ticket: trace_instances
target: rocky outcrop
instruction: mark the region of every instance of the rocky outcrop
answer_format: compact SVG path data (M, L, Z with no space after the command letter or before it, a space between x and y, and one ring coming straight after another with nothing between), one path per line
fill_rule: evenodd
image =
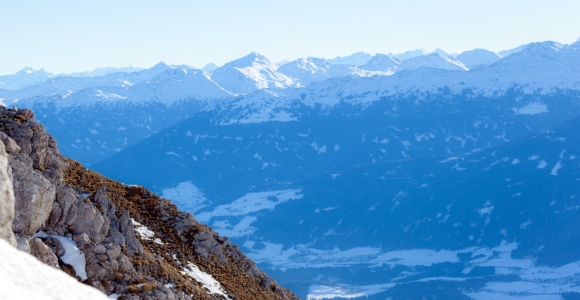
M29 253L34 256L43 263L52 267L59 268L58 259L55 252L40 239L38 238L32 238L29 243Z
M225 237L220 237L208 227L197 222L192 214L181 212L170 202L141 187L125 185L88 170L78 163L63 157L58 150L56 142L34 118L30 111L0 108L0 168L13 178L14 201L4 200L0 203L0 218L8 221L13 213L12 229L17 238L10 241L21 250L30 253L43 263L59 269L108 295L115 294L123 299L297 299L292 293L280 286L263 272ZM221 285L218 291L210 288L207 283L190 272L192 267L210 275ZM0 229L0 237L10 240L11 229L4 224ZM10 185L4 182L0 171L0 192L9 191ZM6 148L8 153L2 160L2 148Z
M16 246L16 242L14 234L12 230L12 224L14 217L14 197L12 183L10 175L10 171L7 160L7 156L5 150L5 143L0 143L0 239L3 239L7 241L12 245ZM2 135L0 135L0 139L2 139Z
M15 199L15 211L16 215L13 224L13 231L20 234L32 235L39 230L46 221L52 208L55 194L55 186L38 172L27 166L20 161L11 159L10 164L12 169L14 186L13 184Z

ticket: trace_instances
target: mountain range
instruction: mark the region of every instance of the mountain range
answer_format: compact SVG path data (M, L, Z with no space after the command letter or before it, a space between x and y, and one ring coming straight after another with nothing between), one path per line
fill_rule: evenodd
M381 76L425 67L466 71L470 66L492 63L495 54L484 50L467 51L456 57L441 51L434 53L417 50L395 55L356 53L352 55L333 59L303 58L279 66L256 52L220 67L211 64L202 71L185 65L171 66L161 62L149 69L129 68L100 68L90 72L55 75L42 70L25 69L13 75L0 76L0 102L11 107L15 106L33 109L51 133L60 141L63 153L90 165L102 160L148 136L177 123L220 100L231 98L265 89L276 90L306 86L332 78Z
M62 151L94 169L121 182L143 186L168 198L222 235L228 236L268 274L303 298L431 299L534 299L572 299L580 294L580 256L577 251L578 170L580 111L580 41L570 45L542 41L499 53L478 49L456 55L443 52L410 51L402 54L357 55L330 60L307 57L279 66L256 52L211 71L163 65L154 77L150 69L123 75L108 74L110 86L86 86L62 95L64 88L34 86L15 91L0 91L6 104L30 107L60 141ZM147 71L152 77L141 82L127 80L132 85L116 86L112 78L136 78ZM50 93L15 99L16 94L44 88Z

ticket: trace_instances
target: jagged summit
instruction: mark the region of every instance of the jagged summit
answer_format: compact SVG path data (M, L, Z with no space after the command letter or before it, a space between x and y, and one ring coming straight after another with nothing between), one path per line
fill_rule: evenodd
M363 65L369 61L372 57L372 55L368 53L362 52L358 52L347 56L338 56L332 59L325 59L332 64L343 64L348 65L359 66Z
M163 70L171 68L171 66L162 61L156 64L151 68L149 69L154 70L158 70L162 69Z
M418 49L414 50L410 50L403 53L398 54L394 54L390 53L388 54L394 58L401 60L407 60L415 57L422 56L426 55L427 53L422 49Z
M361 69L372 71L395 72L397 68L401 63L401 61L389 55L380 54L376 54L371 60L364 65L360 66Z
M25 74L43 75L54 75L51 73L46 72L44 69L35 69L31 67L26 67L21 70L15 73L16 74L22 74L27 73Z
M207 63L202 69L203 71L212 72L218 68L218 66L216 64L212 63Z
M250 67L254 65L259 65L278 66L272 62L266 57L256 52L251 53L238 59L232 61L217 69L226 68L233 68L231 67L239 68Z
M496 53L483 49L475 49L473 50L465 51L458 55L453 58L463 63L466 67L470 69L475 66L482 65L489 65L498 61L501 57Z
M555 51L558 51L564 48L565 48L566 45L557 42L549 41L544 41L546 42L531 43L525 46L520 52L536 53L538 54Z
M11 90L16 90L24 88L28 86L33 85L39 84L48 80L55 77L55 75L51 73L47 72L43 69L34 69L30 67L26 67L19 71L14 74L0 76L0 89Z
M308 86L316 82L320 82L331 78L349 76L365 76L364 70L361 70L353 65L337 64L333 64L324 59L312 57L307 58L301 58L281 66L277 71L278 72L287 76L296 82L296 85L302 87Z
M108 74L115 73L129 73L138 72L144 70L144 68L136 67L130 65L126 67L110 67L96 68L92 71L80 72L75 72L67 74L60 74L60 76L81 77L93 77L104 76Z
M277 72L278 65L268 59L264 56L255 52L253 52L248 55L228 63L221 67L216 69L211 75L211 79L225 89L233 93L239 94L243 94L266 88L285 88L296 85L292 79L282 74Z
M519 52L527 46L527 44L524 44L512 49L509 49L498 52L499 55L503 58L515 53Z
M434 53L438 54L443 57L452 56L454 55L450 54L443 50L439 48L436 49L429 53L430 54L434 54Z
M453 60L450 58L442 56L437 53L433 53L422 56L417 56L403 61L403 63L399 66L398 70L412 70L420 68L427 67L438 69L449 70L457 70L466 71L469 69L460 62Z

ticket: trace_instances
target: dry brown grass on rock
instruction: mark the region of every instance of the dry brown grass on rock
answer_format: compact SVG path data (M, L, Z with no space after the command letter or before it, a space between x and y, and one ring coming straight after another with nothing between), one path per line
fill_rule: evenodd
M269 288L264 287L259 277L249 275L249 270L256 265L241 253L237 247L230 244L221 246L225 261L220 261L217 256L211 254L205 258L200 256L196 251L193 242L197 233L207 233L217 241L221 238L208 227L197 222L186 228L177 228L174 220L183 215L173 203L154 194L145 188L138 186L128 186L109 179L95 172L88 170L76 161L67 159L68 167L64 171L64 181L74 188L94 194L102 186L106 186L106 194L115 207L115 216L120 217L128 210L130 217L152 230L163 241L163 245L156 244L151 240L139 239L145 250L142 255L128 255L130 261L142 276L140 282L133 281L127 288L127 292L136 294L157 289L156 284L146 283L142 279L153 280L160 284L173 283L175 290L182 291L188 295L195 295L193 299L215 299L217 295L208 295L200 283L181 273L181 268L172 254L177 254L177 259L182 263L190 262L195 264L203 271L212 275L217 281L221 283L231 299L297 299L293 294L275 283Z

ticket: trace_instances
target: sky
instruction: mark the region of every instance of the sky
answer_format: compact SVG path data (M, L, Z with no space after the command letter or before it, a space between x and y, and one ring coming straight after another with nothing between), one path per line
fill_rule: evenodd
M210 62L220 65L255 51L276 62L311 56L327 58L347 55L361 51L371 53L397 53L420 48L431 51L439 47L449 53L456 53L481 47L496 52L532 42L551 40L567 44L572 43L580 37L580 1L576 0L408 0L404 1L376 0L297 0L287 1L263 0L225 1L170 0L164 1L136 0L103 0L95 1L61 0L54 1L25 0L21 1L5 1L0 8L0 74L11 74L25 67L41 68L54 73L66 73L92 70L98 67L121 67L125 66L150 67L161 61L171 64L185 64L200 68Z

